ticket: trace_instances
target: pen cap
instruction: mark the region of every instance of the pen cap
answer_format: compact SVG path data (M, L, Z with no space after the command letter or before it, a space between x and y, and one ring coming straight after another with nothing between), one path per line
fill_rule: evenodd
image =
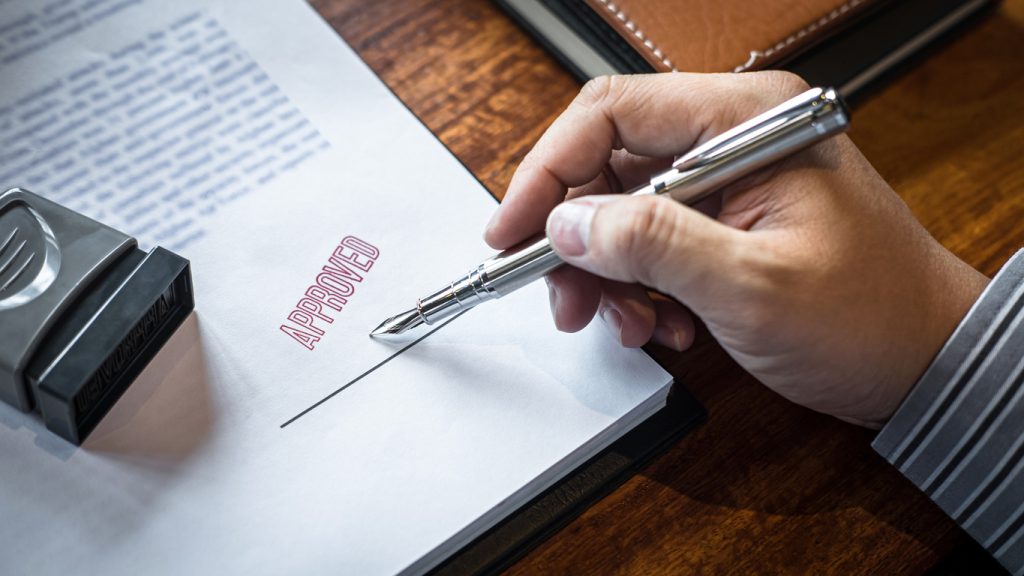
M836 90L829 88L813 88L715 137L676 160L671 171L662 176L665 182L657 193L667 193L680 202L692 203L722 186L816 143L846 130L850 123L848 109Z

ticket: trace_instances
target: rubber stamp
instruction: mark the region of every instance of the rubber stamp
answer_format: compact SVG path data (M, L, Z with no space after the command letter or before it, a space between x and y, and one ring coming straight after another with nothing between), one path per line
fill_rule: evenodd
M73 443L81 443L195 307L189 261L159 246L148 253L139 248L134 238L33 193L17 188L0 193L0 399L25 412L37 411L48 429Z

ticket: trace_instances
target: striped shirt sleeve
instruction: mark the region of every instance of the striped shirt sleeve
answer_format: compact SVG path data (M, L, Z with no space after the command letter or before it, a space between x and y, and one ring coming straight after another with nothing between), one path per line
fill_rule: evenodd
M1016 254L991 282L894 415L872 443L874 448L930 497L1013 574L1024 576L1024 250Z

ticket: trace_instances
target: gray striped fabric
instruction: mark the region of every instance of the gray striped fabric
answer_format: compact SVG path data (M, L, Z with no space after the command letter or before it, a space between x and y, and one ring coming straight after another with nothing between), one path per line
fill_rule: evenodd
M895 414L874 441L873 447L927 494L1012 573L1024 576L1024 250L1016 254L996 276Z

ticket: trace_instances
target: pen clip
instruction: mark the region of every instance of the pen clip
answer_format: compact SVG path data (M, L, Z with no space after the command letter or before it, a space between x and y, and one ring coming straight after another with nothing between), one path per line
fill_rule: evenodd
M635 190L634 194L666 194L679 202L694 204L720 187L829 137L842 132L849 126L848 111L834 89L813 88L711 139L678 158L669 170L653 177L648 184Z
M824 138L845 130L849 122L847 108L833 88L813 88L725 132L714 137L679 157L673 163L673 169L684 172L712 163L723 157L731 156L744 149L756 146L781 134L810 125L814 127L819 138Z

